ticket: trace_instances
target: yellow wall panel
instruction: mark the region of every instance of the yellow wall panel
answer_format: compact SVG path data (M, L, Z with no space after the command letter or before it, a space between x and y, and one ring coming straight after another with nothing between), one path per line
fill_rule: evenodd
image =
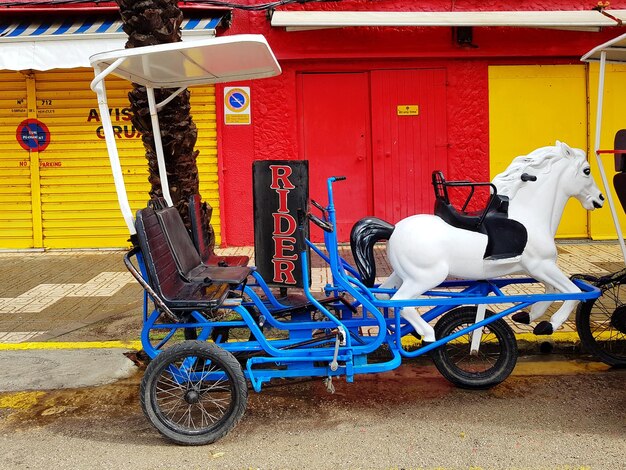
M588 151L587 132L587 109L586 72L585 65L513 66L489 66L490 171L492 177L504 170L516 156L527 154L538 147L554 145L556 140L562 141L573 147ZM577 200L570 200L567 206L557 233L558 238L588 237L588 215Z

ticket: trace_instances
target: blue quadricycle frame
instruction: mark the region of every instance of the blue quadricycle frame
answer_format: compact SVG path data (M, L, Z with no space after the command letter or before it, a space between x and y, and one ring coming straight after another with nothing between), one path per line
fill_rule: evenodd
M301 239L300 250L309 248L327 262L333 279L325 288L326 299L317 299L308 287L304 289L305 298L291 304L275 297L264 279L252 268L249 282L231 287L230 294L216 310L222 312L221 318L210 317L201 309L191 309L184 317L168 311L166 303L157 293L139 250L131 251L126 257L127 264L137 279L146 289L142 343L145 350L154 360L146 372L145 383L150 384L152 375L164 373L157 365L169 360L168 350L188 348L184 361L177 365L167 361L167 371L178 388L188 390L189 384L230 380L224 370L196 371L198 363L206 364L196 346L201 341L221 350L236 360L242 382L248 380L257 393L270 380L304 377L324 377L330 390L332 377L345 376L347 382L352 382L357 374L384 372L398 367L404 358L418 357L429 353L444 376L460 387L487 388L503 381L512 371L517 359L517 350L513 333L502 317L541 301L586 300L596 298L600 290L580 280L575 281L582 292L566 294L526 294L506 295L506 287L537 283L531 278L506 278L477 281L461 280L447 281L418 299L399 301L380 299L394 294L394 290L365 287L354 267L339 254L336 230L336 214L333 198L333 184L346 178L332 177L328 179L328 204L322 208L322 218L314 216L310 219L324 230L324 251L309 240ZM413 338L414 330L399 314L402 307L422 307L424 321L439 320L447 329L436 329L440 334L436 341L408 348L402 343L405 338ZM193 340L166 349L177 331L194 331ZM503 306L500 311L480 318L481 306ZM308 256L301 256L304 282L308 286ZM155 344L151 335L158 330L166 330L167 334ZM233 339L231 331L245 329L247 338ZM169 314L174 321L162 321ZM134 255L139 269L131 263ZM179 436L167 436L179 442ZM159 407L154 399L151 406ZM147 308L154 302L155 309Z
M447 281L436 289L426 292L421 299L399 301L379 299L376 294L392 295L394 290L378 288L367 288L360 280L357 272L339 253L335 228L336 220L333 198L333 183L339 179L331 176L328 180L328 204L325 210L329 230L324 231L326 254L309 240L304 240L304 245L310 248L330 265L333 282L325 287L325 293L335 302L319 301L308 288L303 289L309 304L287 304L276 298L263 278L255 271L250 272L255 283L239 287L236 301L228 300L221 307L237 314L240 318L219 320L207 319L201 310L190 310L189 321L159 322L165 310L158 307L149 312L150 300L158 302L159 297L150 286L148 274L139 251L130 252L126 257L128 265L132 256L136 256L140 270L132 270L145 287L144 322L141 338L144 349L150 357L155 358L178 330L199 329L198 340L209 340L214 332L229 328L244 328L250 330L252 340L223 342L218 334L212 338L226 350L235 353L256 353L246 362L246 376L259 392L263 383L275 378L307 376L346 376L348 381L352 381L355 374L390 370L398 366L402 357L417 357L537 302L543 301L586 300L598 297L598 289L580 280L574 280L583 292L575 293L506 295L503 291L507 286L537 283L533 278L508 278L477 281L461 280ZM421 316L427 321L431 321L461 305L512 304L514 305L436 341L409 351L402 346L402 338L413 334L413 328L395 312L407 306L430 308ZM313 332L335 329L340 342L339 347L332 346L326 348L320 347L330 339L315 340ZM368 364L367 357L383 345L387 345L393 357L390 361ZM290 365L287 369L267 369L255 371L254 365L268 363ZM263 332L268 329L286 332L288 337L280 339L268 339ZM149 334L156 330L168 330L168 334L155 345ZM302 268L307 286L308 256L302 256ZM370 331L377 326L377 334L364 336L357 333L366 326ZM315 366L311 363L342 362L335 370L329 365ZM322 319L314 320L314 314L321 314ZM286 313L288 318L276 318Z
M271 380L301 377L324 377L328 389L332 391L332 377L344 376L351 383L357 374L384 372L398 367L404 359L430 354L441 373L458 386L483 389L501 382L512 372L518 354L513 332L502 318L535 302L594 299L600 290L582 281L575 281L582 293L572 294L507 295L508 286L535 283L532 279L511 278L477 281L451 280L423 294L419 299L398 301L386 300L394 291L365 285L355 268L339 254L332 186L344 177L330 177L327 182L328 200L319 217L309 214L309 218L324 231L324 250L300 236L299 250L313 249L330 267L332 276L323 299L316 298L307 286L299 300L277 298L262 277L251 267L226 268L203 264L176 211L145 209L134 216L129 206L106 97L105 77L112 73L135 83L146 86L164 199L172 210L157 112L173 98L156 103L154 88L178 88L173 97L192 85L268 77L281 73L279 66L264 38L253 34L108 52L91 58L96 74L91 88L97 93L105 136L121 210L135 246L125 257L126 266L145 290L141 338L143 347L151 360L142 379L140 394L142 407L148 419L163 435L178 443L195 445L213 442L226 434L244 415L248 392L248 381L256 392ZM415 337L415 330L399 315L403 307L420 307L424 321L436 320L436 341L408 349L402 340ZM308 256L301 256L304 282L308 287ZM487 306L500 306L500 312L487 312ZM233 334L238 330L246 330L243 337Z

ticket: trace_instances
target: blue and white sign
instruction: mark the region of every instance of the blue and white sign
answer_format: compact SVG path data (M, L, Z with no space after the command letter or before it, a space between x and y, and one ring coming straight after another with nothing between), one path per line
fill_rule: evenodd
M26 119L19 124L16 131L16 138L19 144L24 150L42 152L46 149L50 142L50 132L47 126L42 122L36 119Z
M251 123L250 104L250 87L224 87L224 122L228 125L248 125Z

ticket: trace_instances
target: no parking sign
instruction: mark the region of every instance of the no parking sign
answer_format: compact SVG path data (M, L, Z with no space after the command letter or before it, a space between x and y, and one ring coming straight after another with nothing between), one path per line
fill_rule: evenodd
M36 119L26 119L19 124L16 131L16 138L21 147L25 150L41 152L46 149L50 142L50 132L47 126L42 122Z
M224 87L224 116L225 124L230 125L248 125L251 123L250 104L250 87Z

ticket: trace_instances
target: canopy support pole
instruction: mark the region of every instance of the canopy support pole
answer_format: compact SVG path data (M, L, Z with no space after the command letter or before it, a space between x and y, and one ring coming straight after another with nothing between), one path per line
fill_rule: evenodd
M157 113L158 111L153 87L146 87L153 132L153 136L154 140L157 159L162 192L164 198L169 206L173 206L173 204L170 193L167 173L165 164L164 153L162 144L160 127Z
M136 234L134 223L134 219L127 196L121 165L117 148L108 106L106 91L104 79L108 75L118 67L125 59L121 57L103 71L99 66L95 65L94 66L96 76L91 84L91 88L97 95L101 121L105 137L112 173L121 211L131 236Z
M607 198L621 248L624 261L626 262L626 245L623 237L622 232L613 200L611 191L599 152L600 148L602 121L604 90L606 62L606 51L602 51L600 56L598 84L598 98L596 120L594 152Z

